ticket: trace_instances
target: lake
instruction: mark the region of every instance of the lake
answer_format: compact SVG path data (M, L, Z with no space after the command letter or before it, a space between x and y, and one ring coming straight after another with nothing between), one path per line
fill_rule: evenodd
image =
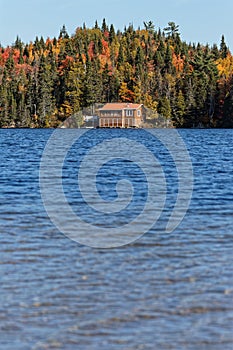
M174 207L179 187L176 165L161 142L153 140L146 130L95 129L81 135L78 142L74 143L64 159L63 176L64 193L75 214L80 215L85 222L101 227L105 224L111 230L126 224L129 217L132 222L144 206L147 197L147 177L141 172L139 167L126 159L111 160L97 172L97 188L102 197L111 204L117 197L116 190L117 179L127 179L136 189L132 196L135 207L130 204L126 211L121 210L120 215L104 214L99 218L93 214L83 200L77 185L77 174L80 164L88 149L95 147L103 139L111 140L122 138L126 141L143 143L145 151L155 152L164 171L167 187L164 209L158 216L158 220L140 237L131 237L129 243L107 249L102 238L85 242L88 232L83 236L82 224L76 239L83 239L82 244L70 239L60 231L50 219L43 204L39 179L42 154L54 130L26 129L1 129L0 134L1 153L0 192L0 274L1 278L0 293L0 349L8 350L47 349L115 350L156 349L199 349L208 350L233 349L233 130L190 129L178 131L190 154L193 170L193 190L191 200L185 216L176 229L170 232L165 232L166 222ZM51 168L58 152L64 145L64 140L71 131L62 129L63 136L51 157ZM150 159L143 152L139 156L142 165ZM59 218L66 214L55 200ZM137 227L143 230L147 222L140 222ZM169 138L169 130L163 129L161 133ZM87 184L90 179L87 171Z

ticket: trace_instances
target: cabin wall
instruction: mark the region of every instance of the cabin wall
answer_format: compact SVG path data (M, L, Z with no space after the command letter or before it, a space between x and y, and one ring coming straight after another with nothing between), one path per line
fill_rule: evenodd
M140 126L142 119L142 111L140 108L140 117L138 114L137 110L133 110L132 116L126 115L128 114L125 110L117 111L101 111L99 115L99 127L116 128L125 128L140 127Z

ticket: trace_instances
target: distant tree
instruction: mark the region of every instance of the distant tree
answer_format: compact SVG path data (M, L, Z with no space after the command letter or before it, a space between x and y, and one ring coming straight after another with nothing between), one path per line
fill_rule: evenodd
M158 105L158 113L164 117L164 118L169 119L171 118L171 109L170 102L167 97L164 97L164 96L160 98Z
M126 82L122 82L120 86L119 92L119 96L120 96L122 102L133 102L134 100L134 95L133 91L129 89Z
M69 39L69 36L67 31L65 25L63 25L60 31L59 38L59 39L63 38L61 39Z
M107 31L108 31L108 26L107 26L105 18L103 18L102 25L102 27L101 28L103 33Z
M233 87L232 85L230 92L226 98L225 99L223 107L223 115L222 126L228 128L233 128Z
M220 52L221 58L226 58L229 51L225 42L225 39L223 34L222 36L220 46Z
M149 32L153 33L154 31L155 26L154 25L152 21L147 21L149 22L143 22L145 29Z
M179 25L176 25L175 22L168 22L168 27L164 28L164 30L168 37L172 37L174 39L175 37L180 35L179 32Z
M172 64L172 52L169 44L167 44L164 60L164 66L165 72L170 73L172 72L173 65Z
M55 103L54 97L53 94L53 83L51 73L51 68L43 54L40 59L39 69L38 76L38 108L37 110L39 118L38 121L38 126L42 127L46 126L47 120L54 111Z
M111 44L114 39L115 37L115 30L113 25L111 23L109 34L109 40Z
M138 46L136 53L135 60L135 71L136 75L138 78L141 77L143 70L144 54L141 46Z
M11 121L11 119L9 107L10 103L9 102L9 97L8 93L9 89L9 81L7 81L7 73L5 69L2 76L2 80L0 86L0 127L5 127L9 125Z
M82 86L82 82L84 78L84 70L83 66L80 62L74 63L74 61L71 65L67 75L65 83L67 88L67 90L65 94L66 99L66 103L69 103L71 113L74 114L80 111L81 105Z
M21 50L23 50L23 46L24 46L21 40L18 35L17 35L14 45L15 48Z
M97 20L95 22L95 26L94 27L95 29L99 29L99 26Z
M181 90L179 90L178 97L177 95L175 107L173 110L173 120L176 127L182 127L184 124L184 118L186 106L185 105L185 99L183 94Z
M211 50L211 52L213 56L214 59L216 60L220 58L220 53L216 44L213 44L213 46Z

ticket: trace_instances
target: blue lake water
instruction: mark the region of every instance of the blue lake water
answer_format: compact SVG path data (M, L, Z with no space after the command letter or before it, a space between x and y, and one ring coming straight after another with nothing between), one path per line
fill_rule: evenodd
M8 350L47 349L109 350L154 349L201 349L206 350L233 349L233 130L179 130L190 155L193 164L194 188L189 209L181 224L170 234L163 230L168 215L172 210L178 189L178 176L167 151L158 143L158 159L165 171L168 190L166 201L166 209L155 226L139 239L127 245L111 249L94 249L71 240L61 233L49 219L42 202L39 181L40 162L46 143L54 130L26 130L2 129L0 133L0 329L0 349ZM88 221L92 217L84 203L80 206L80 196L76 193L77 171L78 163L88 147L93 147L102 138L122 137L143 143L148 149L152 147L148 133L142 130L96 129L86 133L81 145L74 145L64 162L64 192L75 213L81 206L84 219ZM136 186L135 199L138 203L137 210L141 210L140 204L145 200L147 191L146 178L135 164L117 159L99 172L97 178L97 188L106 200L115 200L117 179L124 175ZM111 221L111 217L102 217L109 227L115 227L121 219L123 223L132 214L132 221L137 213L129 206L128 211Z

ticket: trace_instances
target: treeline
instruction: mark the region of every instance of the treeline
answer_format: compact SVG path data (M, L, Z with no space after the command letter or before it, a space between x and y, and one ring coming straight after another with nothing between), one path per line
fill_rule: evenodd
M10 47L0 47L0 127L55 127L68 117L79 112L83 108L99 103L122 101L141 103L153 110L154 117L161 115L172 120L174 127L191 127L200 125L212 127L233 127L233 58L226 44L223 35L219 46L213 45L191 44L181 40L178 26L173 22L169 22L167 28L155 30L153 22L145 22L143 29L134 29L131 24L122 31L116 31L113 25L108 26L104 18L100 27L96 21L94 28L79 27L73 35L69 36L64 25L58 38L51 39L37 38L32 42L25 44L17 37L15 43Z

